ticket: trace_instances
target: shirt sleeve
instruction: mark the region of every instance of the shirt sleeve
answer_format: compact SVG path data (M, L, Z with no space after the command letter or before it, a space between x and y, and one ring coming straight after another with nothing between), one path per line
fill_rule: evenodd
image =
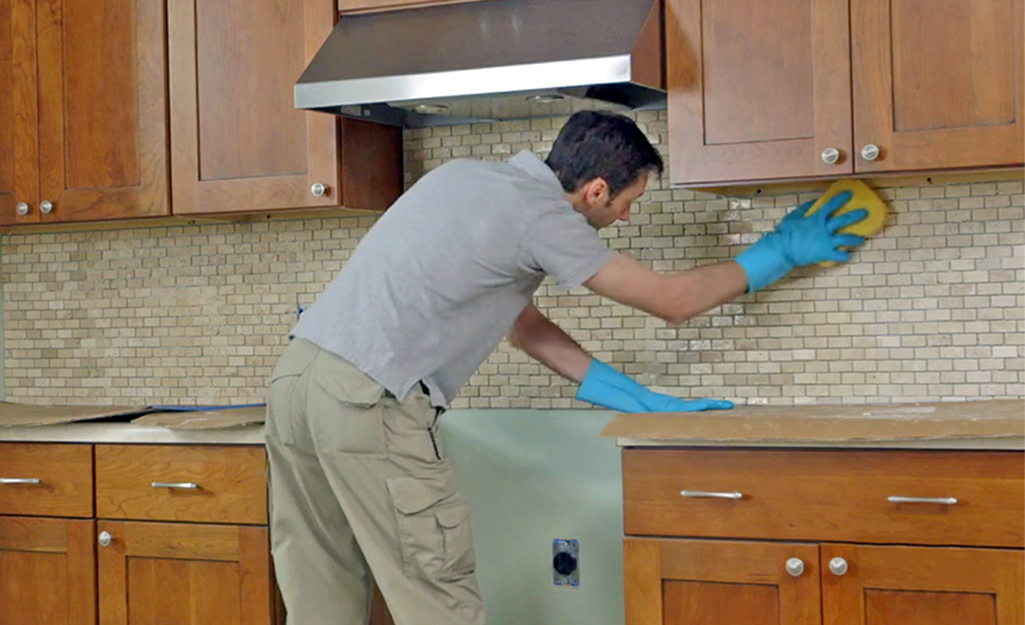
M588 224L585 218L567 205L542 212L527 231L521 244L521 261L526 269L553 276L560 286L567 288L578 286L590 279L603 266L612 260L614 253L608 249L594 228Z

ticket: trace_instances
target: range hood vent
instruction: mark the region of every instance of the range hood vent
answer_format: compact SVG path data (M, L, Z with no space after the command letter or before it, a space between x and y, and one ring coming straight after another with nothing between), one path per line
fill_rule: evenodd
M628 110L661 108L665 106L662 11L661 0L480 0L471 2L348 16L344 15L295 85L295 107L406 127L420 127L563 115L580 110Z

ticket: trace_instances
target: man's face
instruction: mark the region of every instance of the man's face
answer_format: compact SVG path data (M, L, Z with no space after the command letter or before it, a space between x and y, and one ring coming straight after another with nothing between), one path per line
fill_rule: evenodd
M585 196L589 207L583 212L587 220L594 228L599 229L612 224L619 220L628 222L631 206L645 191L648 179L647 172L642 172L634 182L610 199L608 186L602 178L594 180L587 184L596 186Z

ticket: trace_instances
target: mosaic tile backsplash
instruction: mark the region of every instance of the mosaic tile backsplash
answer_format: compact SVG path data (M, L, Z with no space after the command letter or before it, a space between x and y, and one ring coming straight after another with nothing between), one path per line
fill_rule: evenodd
M580 289L566 291L546 283L537 294L538 306L592 353L656 389L683 397L719 397L743 403L874 403L1025 397L1025 193L1021 180L882 188L894 214L884 234L868 242L847 266L798 270L765 292L745 296L676 327ZM62 233L5 235L2 240L4 333L7 400L34 403L146 404L221 404L263 402L267 379L300 305L308 305L342 266L375 217L356 217ZM669 188L667 180L653 181L629 223L602 231L608 245L662 271L682 270L732 257L811 193L733 197ZM503 159L525 148L544 154L565 119L548 119L406 131L407 183L447 160L462 157ZM575 387L503 343L478 371L452 407L573 408ZM665 111L637 113L637 121L664 153L666 144Z

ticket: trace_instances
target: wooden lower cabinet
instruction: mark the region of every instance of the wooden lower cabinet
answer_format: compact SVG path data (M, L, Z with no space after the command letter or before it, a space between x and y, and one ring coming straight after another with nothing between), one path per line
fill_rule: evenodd
M812 544L696 540L642 539L627 538L624 550L627 625L663 623L667 625L818 625L820 584L817 572L819 547ZM804 566L803 574L794 576L787 572L787 562L798 558Z
M120 522L101 521L98 525L100 544L98 551L100 625L143 625L154 623L165 625L243 625L271 623L273 617L271 568L267 527L253 526L208 525L175 523Z
M999 549L975 549L829 544L821 547L823 624L828 625L963 625L1020 625L1025 622L1024 574L1025 554L1021 550Z
M628 448L623 451L624 513L624 572L626 625L1025 625L1025 539L1025 454L1019 451L928 451Z
M1021 550L785 543L707 540L627 538L624 547L627 625L892 625L1020 625L1023 621L1024 554Z
M96 577L94 541L95 521L51 518L0 516L0 624L9 625L94 625L96 621Z

